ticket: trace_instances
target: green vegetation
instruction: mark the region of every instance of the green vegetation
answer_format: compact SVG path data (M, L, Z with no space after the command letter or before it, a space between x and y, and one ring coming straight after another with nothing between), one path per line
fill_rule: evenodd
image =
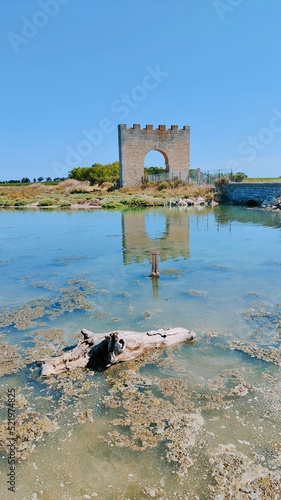
M8 207L13 206L14 206L14 202L11 199L7 198L0 198L0 208Z
M20 200L22 201L18 201L14 203L14 206L17 207L22 207L28 204L28 201L24 200Z
M229 177L223 176L219 178L214 182L216 188L220 188L227 185L229 182Z
M120 200L120 202L123 206L133 208L141 208L145 207L154 206L154 205L153 201L148 198L142 197L133 197L131 198L124 198Z
M169 184L169 182L168 181L164 181L160 183L160 185L159 183L157 187L158 191L163 191L161 190L168 189L170 187Z
M231 173L229 177L230 181L235 182L240 182L244 181L247 177L247 175L245 173L241 172L234 173L236 174Z
M150 196L141 195L137 196L131 195L126 196L128 197L124 197L115 196L114 198L110 198L104 201L102 205L103 208L111 209L115 208L116 209L137 208L135 209L157 206L163 206L165 201L165 200L157 198Z
M88 193L87 189L77 188L74 189L69 192L72 194L88 194Z
M69 179L75 179L79 181L89 181L91 185L97 184L100 185L105 182L111 182L113 183L119 181L119 162L115 162L110 164L103 165L96 163L89 167L79 167L72 169L69 173Z
M67 202L63 202L61 203L60 204L60 208L69 208L71 207L71 203Z
M54 200L46 199L44 200L39 201L38 206L43 207L55 205L55 201Z
M247 178L247 182L281 182L281 176L278 178L265 178L267 177L261 178Z
M210 192L208 192L204 195L205 199L208 203L212 203L211 202L214 198L213 193L209 191Z
M165 173L167 171L164 168L160 167L145 167L144 170L144 174L147 175L156 175Z
M103 204L103 208L108 209L120 209L124 208L124 206L120 201L109 199L110 200L106 200Z

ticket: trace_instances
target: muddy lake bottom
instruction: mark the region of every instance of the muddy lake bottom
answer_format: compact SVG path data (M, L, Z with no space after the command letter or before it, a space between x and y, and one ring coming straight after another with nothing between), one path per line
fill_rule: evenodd
M193 500L256 499L281 499L281 251L281 216L276 213L231 206L174 208L116 211L58 211L6 210L0 212L0 262L1 278L0 313L0 417L0 498L21 500L86 499L92 498L126 500L153 498ZM82 327L95 332L122 330L146 331L178 326L197 332L197 342L148 353L134 361L114 366L104 372L92 372L85 369L42 380L37 361L45 357L59 355L65 347L77 344ZM151 251L159 251L160 278L150 279ZM14 479L16 492L9 490ZM12 445L15 441L15 465Z

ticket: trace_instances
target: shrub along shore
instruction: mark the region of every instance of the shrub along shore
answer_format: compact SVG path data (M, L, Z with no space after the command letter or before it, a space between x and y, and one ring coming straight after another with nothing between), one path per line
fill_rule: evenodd
M164 206L178 199L186 200L185 199L210 203L214 200L215 194L212 187L206 186L200 187L196 185L172 182L163 182L147 184L147 185L135 188L127 188L115 189L112 183L106 182L101 185L95 185L91 186L89 181L78 181L74 179L67 179L55 185L49 185L40 182L36 183L17 185L10 184L0 185L0 208L32 208L36 209L40 208L69 209L92 209L99 208L110 209L135 208L159 206Z

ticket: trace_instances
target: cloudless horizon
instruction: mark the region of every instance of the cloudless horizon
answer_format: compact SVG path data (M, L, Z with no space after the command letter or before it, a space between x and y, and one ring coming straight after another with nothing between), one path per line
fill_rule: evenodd
M1 157L0 180L46 177L67 177L69 170L77 166L90 166L94 163L110 163L118 160L118 123L126 123L129 128L138 122L141 126L165 124L168 128L173 124L191 127L190 166L205 171L224 170L243 171L250 177L281 177L281 95L280 91L281 3L277 0L196 0L181 1L159 0L141 2L100 0L31 0L27 3L17 0L12 2L3 2L0 24L2 65L1 134ZM151 153L151 163L159 159Z

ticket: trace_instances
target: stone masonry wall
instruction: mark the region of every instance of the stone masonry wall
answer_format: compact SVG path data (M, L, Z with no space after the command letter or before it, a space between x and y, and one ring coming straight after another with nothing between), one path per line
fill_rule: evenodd
M281 182L279 183L230 183L222 189L222 193L224 197L229 201L233 203L242 204L246 204L251 201L255 201L259 205L266 199L270 200L272 197L279 198L281 195Z
M180 130L177 125L172 125L170 129L166 129L166 125L161 125L155 130L152 125L146 125L146 128L142 129L139 124L134 124L132 128L127 128L127 125L122 124L118 126L119 144L120 176L120 181L121 187L126 186L135 186L141 183L144 171L144 161L146 154L152 150L156 150L162 153L165 159L166 167L167 172L176 173L181 172L182 178L188 178L189 174L190 140L190 126L185 126Z

